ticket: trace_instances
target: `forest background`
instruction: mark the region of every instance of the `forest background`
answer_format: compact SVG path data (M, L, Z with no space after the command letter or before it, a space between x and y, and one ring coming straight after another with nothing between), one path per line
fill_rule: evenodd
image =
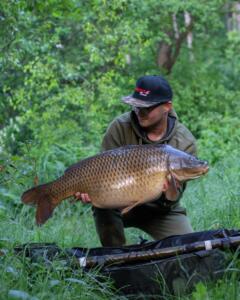
M216 0L163 1L153 0L93 0L89 1L71 0L26 1L20 0L10 1L2 0L0 4L0 203L0 221L1 227L0 246L7 254L1 261L3 271L1 275L0 298L29 299L99 299L107 298L110 294L107 287L98 286L93 279L84 279L85 284L65 279L60 271L47 272L40 267L35 270L40 279L34 285L29 278L29 268L14 257L12 251L14 245L29 242L55 242L63 246L77 246L93 247L99 245L95 231L90 208L79 203L74 205L67 203L58 208L54 217L41 229L35 227L33 209L22 205L20 199L22 192L35 184L46 182L62 174L65 168L76 161L99 152L102 137L110 121L118 115L130 109L120 101L121 97L132 93L137 78L145 74L161 74L169 80L174 92L174 106L181 121L191 130L198 140L199 157L210 161L211 171L206 178L190 184L182 202L187 207L194 229L199 230L240 227L239 183L240 99L240 3L236 1ZM239 287L238 281L226 279L210 288L202 285L189 297L196 299L216 298L233 299L238 297ZM128 243L137 243L139 231L128 230ZM226 286L232 286L231 298L225 292Z

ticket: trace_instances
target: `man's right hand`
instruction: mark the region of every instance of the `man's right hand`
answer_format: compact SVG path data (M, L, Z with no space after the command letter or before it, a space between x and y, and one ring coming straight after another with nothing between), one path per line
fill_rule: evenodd
M75 192L74 198L77 200L81 201L83 203L91 203L91 200L88 194L86 193L77 192L76 194Z

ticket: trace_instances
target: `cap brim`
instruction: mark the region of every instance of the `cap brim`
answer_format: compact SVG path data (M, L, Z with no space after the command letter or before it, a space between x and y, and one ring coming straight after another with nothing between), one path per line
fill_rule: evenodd
M131 95L129 96L122 97L122 100L123 102L133 106L140 107L150 107L155 105L159 103L160 102L148 101L147 102L136 98L133 98Z

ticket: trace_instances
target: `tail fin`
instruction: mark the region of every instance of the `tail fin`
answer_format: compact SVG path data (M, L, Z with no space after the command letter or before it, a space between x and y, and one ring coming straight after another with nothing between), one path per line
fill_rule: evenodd
M45 223L52 215L53 211L56 206L53 202L54 197L51 195L48 188L49 184L43 184L45 185L41 185L32 188L23 193L21 199L23 203L31 205L37 205L36 216L36 221L37 225L41 225Z

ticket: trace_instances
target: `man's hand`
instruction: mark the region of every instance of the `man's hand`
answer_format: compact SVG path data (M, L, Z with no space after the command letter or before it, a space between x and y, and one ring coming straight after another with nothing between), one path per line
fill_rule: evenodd
M91 203L91 200L88 194L86 193L77 192L74 196L75 199L81 201L81 202L86 204L87 203Z
M182 185L180 182L171 175L169 175L165 183L164 184L163 191L167 200L174 201L176 201L180 195L180 192Z

